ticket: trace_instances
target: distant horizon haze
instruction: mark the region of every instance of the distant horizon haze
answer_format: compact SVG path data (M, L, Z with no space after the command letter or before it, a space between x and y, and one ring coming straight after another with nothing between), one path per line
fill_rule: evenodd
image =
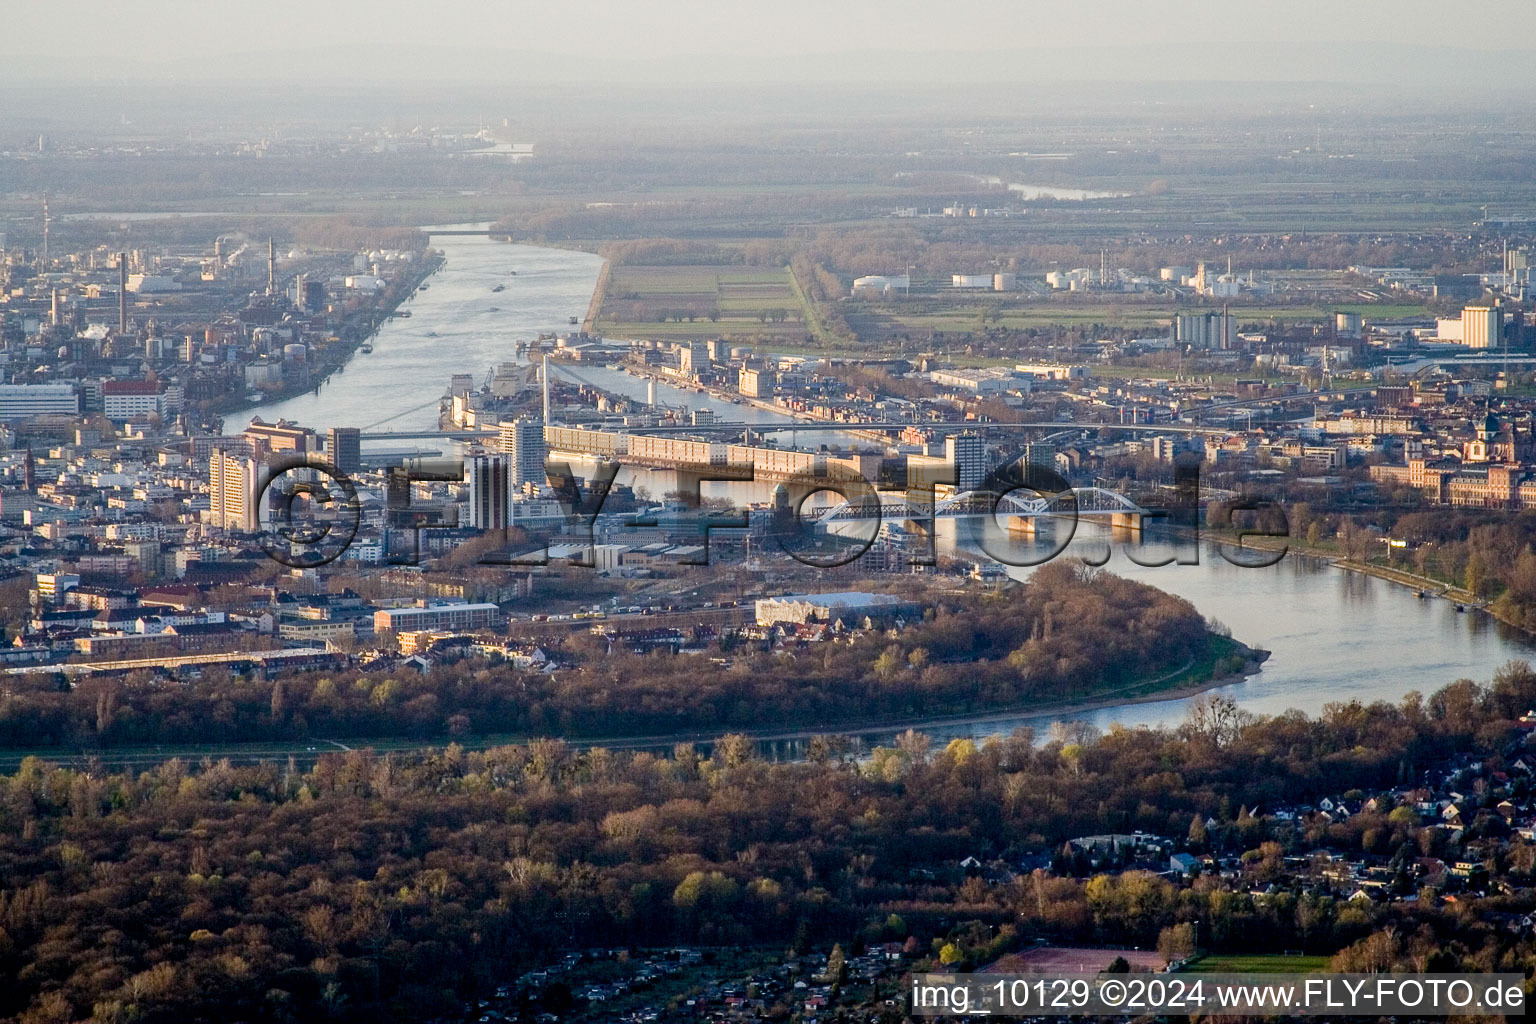
M85 81L415 81L569 83L629 82L643 86L734 83L994 84L1067 81L1318 82L1395 84L1406 90L1511 90L1536 84L1536 6L1519 0L1474 0L1454 8L1428 0L1360 0L1344 4L1310 0L1222 7L1188 0L1105 0L1078 7L1034 2L984 3L958 13L907 0L824 4L788 0L763 8L673 0L628 5L581 0L559 5L448 0L426 9L394 0L313 4L276 0L254 7L209 6L178 0L125 6L94 0L61 0L48 4L17 5L5 15L0 40L0 82L61 85Z

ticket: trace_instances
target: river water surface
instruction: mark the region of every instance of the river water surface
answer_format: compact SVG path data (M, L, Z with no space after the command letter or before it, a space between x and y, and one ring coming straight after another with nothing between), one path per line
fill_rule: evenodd
M1448 601L1416 598L1412 591L1385 581L1344 571L1319 561L1290 556L1269 569L1238 568L1206 550L1197 564L1142 568L1116 549L1105 568L1189 599L1205 616L1223 622L1241 642L1273 652L1260 673L1217 689L1255 712L1273 714L1292 708L1314 715L1332 701L1398 700L1410 690L1427 694L1461 676L1485 681L1505 661L1533 657L1533 640L1477 611L1458 613ZM413 317L388 321L374 340L374 352L358 355L320 391L231 416L232 425L253 413L271 420L281 416L319 429L338 424L397 431L435 428L438 399L453 373L473 373L478 383L496 362L515 360L514 344L542 332L568 330L568 317L584 315L602 262L591 254L457 237L438 240L446 265L408 305ZM1189 699L1117 705L1073 716L1101 726L1170 724L1183 719ZM787 418L662 384L657 387L661 403L713 408L725 419L767 424ZM1059 716L1022 710L1014 718L928 728L937 737L989 735L1027 724L1041 730ZM580 365L573 374L612 391L643 398L646 383L619 370ZM667 485L664 477L626 470L618 478L660 493ZM941 524L940 543L955 547L953 520ZM1103 545L1085 525L1083 543ZM763 500L766 487L743 498Z

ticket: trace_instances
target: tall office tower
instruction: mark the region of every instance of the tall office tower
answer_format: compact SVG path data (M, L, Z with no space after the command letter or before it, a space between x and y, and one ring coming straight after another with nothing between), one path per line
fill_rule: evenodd
M505 529L512 524L512 496L515 488L512 482L513 456L504 454L475 456L466 465L470 486L469 526L478 529Z
M1153 457L1156 461L1172 463L1180 448L1180 443L1172 437L1153 437L1150 442L1150 450Z
M120 334L126 334L127 328L127 273L128 265L126 252L120 252L118 256L119 274L119 293L118 300L119 322L118 329Z
M331 463L344 473L351 475L358 472L361 464L360 455L360 429L353 427L333 427L328 430L326 444L326 454Z
M945 458L955 469L957 489L962 492L974 490L980 486L986 475L986 457L984 441L978 434L968 432L948 437L945 442Z
M1047 442L1038 441L1026 443L1023 447L1021 461L1028 465L1036 466L1051 470L1055 469L1056 446Z
M1479 349L1497 348L1502 342L1502 312L1498 307L1476 306L1467 306L1461 312L1462 328L1462 343L1470 348Z
M214 449L210 454L209 477L211 525L219 528L253 534L258 531L257 498L258 475L261 463L258 459L230 453L222 449Z
M389 469L386 475L386 509L408 509L411 505L411 494L412 486L409 472L405 468L396 466Z
M547 482L545 465L547 454L543 422L533 419L521 418L511 421L501 421L500 426L499 449L511 457L512 487L517 490L530 483L542 488Z

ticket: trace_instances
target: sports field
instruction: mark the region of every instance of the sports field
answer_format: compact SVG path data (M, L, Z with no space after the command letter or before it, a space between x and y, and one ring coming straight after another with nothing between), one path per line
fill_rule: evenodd
M1186 971L1205 973L1217 972L1238 973L1308 973L1326 970L1330 958L1326 956L1273 955L1211 955L1203 957L1186 967Z
M1118 957L1124 958L1134 970L1161 971L1165 965L1164 957L1154 951L1091 947L1064 947L1044 946L1006 955L983 969L983 973L1062 973L1102 971Z

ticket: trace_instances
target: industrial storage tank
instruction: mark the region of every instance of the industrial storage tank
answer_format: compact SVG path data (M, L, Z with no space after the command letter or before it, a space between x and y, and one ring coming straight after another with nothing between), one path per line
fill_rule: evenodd
M1354 338L1361 335L1363 328L1363 317L1359 313L1337 312L1335 316L1335 329L1338 336Z
M283 348L283 357L285 361L298 362L305 362L307 358L307 346L299 343L286 344Z

